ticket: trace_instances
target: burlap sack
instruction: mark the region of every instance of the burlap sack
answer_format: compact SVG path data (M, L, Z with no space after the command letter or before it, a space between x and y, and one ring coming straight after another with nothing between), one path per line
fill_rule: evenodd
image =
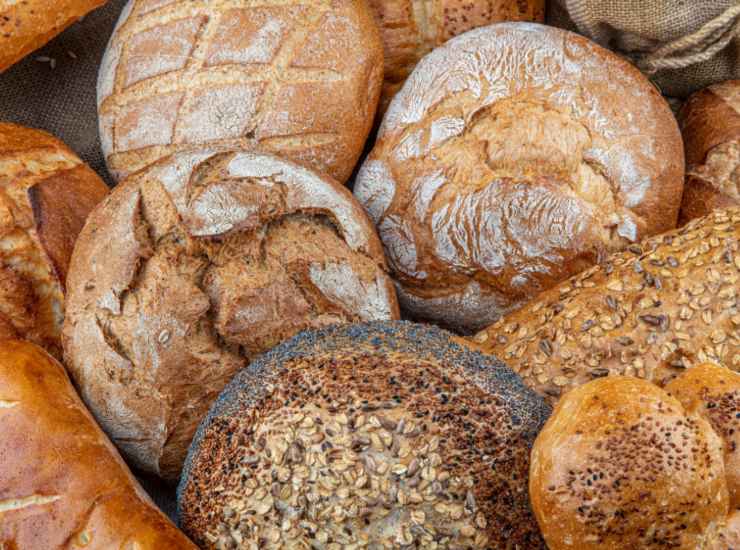
M581 33L602 45L628 57L669 97L685 98L693 92L713 83L740 77L740 0L549 0L547 23Z

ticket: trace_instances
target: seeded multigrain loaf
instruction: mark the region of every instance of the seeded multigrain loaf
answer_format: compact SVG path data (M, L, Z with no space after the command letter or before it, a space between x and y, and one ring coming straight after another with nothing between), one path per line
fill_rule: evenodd
M650 239L623 252L542 294L521 309L509 315L474 337L471 341L484 351L498 356L523 377L525 383L553 402L566 392L594 378L617 374L641 377L664 385L688 368L709 361L724 365L736 372L740 371L740 207L717 211L682 228Z
M177 154L126 180L94 211L80 236L70 267L68 311L64 329L65 358L82 396L108 434L128 458L143 469L177 480L188 446L199 421L231 377L255 356L302 330L347 322L395 319L400 315L392 283L386 272L382 248L370 221L346 188L294 164L266 154L204 151Z
M364 0L130 0L124 9L103 60L98 81L98 108L102 148L111 173L117 180L159 159L197 143L274 152L345 183L355 166L373 122L383 77L383 51L379 31Z
M385 73L379 108L379 116L385 112L390 102L420 59L432 50L453 37L472 29L500 21L544 21L545 0L391 0L368 0L379 26L384 47Z
M86 549L91 550L192 550L196 548L152 503L78 397L62 366L36 345L16 341L0 342L0 484L0 548L10 550Z
M618 376L593 381L574 390L560 400L551 417L538 437L532 452L529 483L531 502L549 550L622 550L629 548L644 550L733 550L733 545L727 543L738 534L728 522L728 491L722 455L722 440L707 421L694 411L685 409L680 402L655 385L640 379Z
M0 123L0 338L24 338L41 345L57 357L61 356L60 336L64 312L64 293L68 266L76 238L89 212L106 194L108 189L99 177L59 140L44 132L6 123Z
M680 214L680 225L708 213L717 208L740 205L740 81L734 80L711 86L691 96L684 105L678 115L684 141L687 169L686 182Z
M355 193L376 222L398 285L401 305L415 319L430 320L467 333L481 329L548 288L606 258L608 254L651 235L675 228L683 183L683 159L681 138L675 118L659 93L630 63L575 34L533 23L500 23L468 32L453 39L424 58L395 97L383 121L375 147L357 177Z
M363 547L446 549L461 548L532 549L545 548L528 505L527 480L530 446L549 413L549 407L498 360L459 347L448 333L435 328L399 322L336 327L300 335L268 353L236 376L202 423L192 445L178 491L179 524L201 547L254 549L280 546L322 549Z

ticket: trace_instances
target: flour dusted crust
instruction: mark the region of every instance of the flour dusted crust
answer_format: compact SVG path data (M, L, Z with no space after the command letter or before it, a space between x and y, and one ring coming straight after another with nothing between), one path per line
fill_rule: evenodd
M60 141L43 132L7 123L0 123L0 338L24 338L44 347L57 357L61 356L61 329L64 313L64 289L68 265L75 241L88 213L107 194L107 188L97 175Z
M527 474L531 444L550 409L507 368L492 357L472 353L454 343L452 335L432 327L398 322L360 324L303 333L259 358L250 368L240 372L218 399L193 441L178 491L179 525L203 548L252 549L274 547L329 549L340 548L419 548L432 549L545 548L528 505Z
M72 261L69 284L69 308L64 330L65 352L69 368L87 404L111 438L134 464L169 479L176 479L197 424L228 381L255 356L302 330L337 323L399 318L398 307L391 280L386 273L381 246L369 220L348 191L332 180L324 179L303 168L269 155L240 152L218 152L211 149L175 155L126 180L94 213L82 233Z
M274 152L345 182L361 153L374 116L382 80L382 46L373 18L363 0L314 0L298 1L258 0L129 0L103 58L98 84L98 111L102 146L111 174L119 180L161 158L197 143Z
M680 135L670 108L650 84L632 65L580 36L557 29L529 23L501 23L467 32L432 52L420 62L387 111L375 147L358 176L355 193L375 219L397 282L403 307L414 317L440 322L465 332L481 328L543 290L642 238L675 227L683 182L683 161Z

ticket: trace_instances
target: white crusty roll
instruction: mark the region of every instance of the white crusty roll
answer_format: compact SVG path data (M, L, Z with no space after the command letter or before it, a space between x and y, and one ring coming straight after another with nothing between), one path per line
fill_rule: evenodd
M683 185L684 166L680 130L666 102L637 69L623 59L576 34L532 23L500 23L464 33L429 54L419 63L387 111L374 148L358 175L355 192L378 226L399 290L402 307L413 317L437 322L467 333L479 329L532 298L536 294L604 259L609 253L676 226Z

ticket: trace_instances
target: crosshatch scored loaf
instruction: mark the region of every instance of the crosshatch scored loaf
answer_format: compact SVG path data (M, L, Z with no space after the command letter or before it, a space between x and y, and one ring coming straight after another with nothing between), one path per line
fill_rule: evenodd
M164 156L194 144L227 145L236 148L272 151L345 183L364 146L375 113L383 75L382 47L378 29L364 0L131 0L124 10L110 42L101 67L98 85L99 120L102 148L112 175L118 180Z

